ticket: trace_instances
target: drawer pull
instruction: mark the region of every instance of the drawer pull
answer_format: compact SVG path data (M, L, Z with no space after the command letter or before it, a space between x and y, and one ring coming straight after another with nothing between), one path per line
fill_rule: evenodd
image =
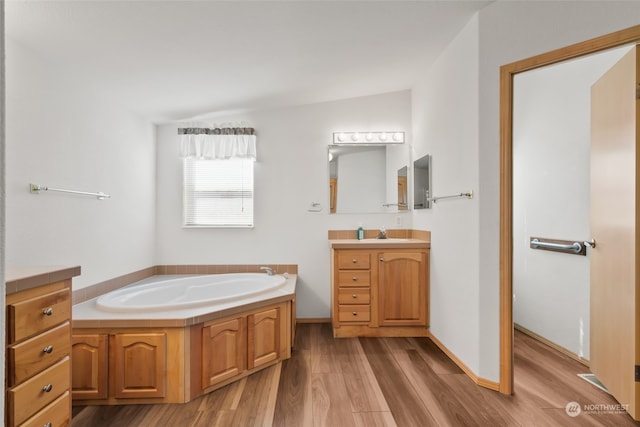
M49 346L46 346L43 350L44 353L51 354L53 351L54 347L51 345L47 345Z
M353 258L355 259L352 259L352 263L356 264L357 263L357 259Z
M53 388L53 386L52 384L48 384L42 388L43 391L47 393L51 392Z
M357 294L352 294L352 298L355 299L357 299Z
M352 279L352 281L356 281L359 279L355 276L353 276Z
M43 425L45 426L42 427L52 427L52 423L50 422L49 422Z
M44 308L43 313L44 315L49 316L53 315L53 309L50 307L45 309Z
M356 316L359 314L355 311L351 313L354 315L352 316Z
M384 262L385 261L384 258L380 257L382 258L379 258L379 261Z

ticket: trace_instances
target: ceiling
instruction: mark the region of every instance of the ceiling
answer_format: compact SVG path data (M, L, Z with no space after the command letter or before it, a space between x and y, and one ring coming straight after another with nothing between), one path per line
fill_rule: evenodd
M408 89L436 58L476 12L490 2L484 1L299 1L56 1L8 0L5 4L5 29L7 38L36 54L62 72L68 72L105 96L115 98L134 112L158 123L207 115L213 117L238 111L320 102Z

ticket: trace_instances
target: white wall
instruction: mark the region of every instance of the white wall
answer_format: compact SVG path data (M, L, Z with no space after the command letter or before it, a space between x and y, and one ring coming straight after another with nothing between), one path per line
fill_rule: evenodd
M336 131L398 130L408 132L411 128L411 96L408 91L288 108L252 112L236 117L216 118L216 122L248 121L256 128L258 157L255 167L255 229L182 229L182 166L176 137L178 124L158 126L158 175L157 186L158 196L157 263L162 264L298 264L297 315L303 318L328 318L330 314L330 265L327 230L332 229L356 229L360 222L366 228L389 227L410 227L410 214L329 214L329 183L327 146L332 140L332 133ZM312 201L322 202L323 211L319 212L307 212ZM395 224L398 216L402 224Z
M73 68L49 62L7 38L6 62L7 88L6 182L7 228L6 265L81 265L83 274L74 280L74 290L153 265L155 238L155 137L153 124L126 111L126 106L115 105L86 90L74 80ZM90 191L102 191L112 195L111 199L99 201L95 198L57 193L29 194L29 182L56 188Z
M514 241L513 264L514 322L542 336L584 358L589 359L589 250L585 257L530 249L529 241L531 236L582 241L590 238L589 214L590 146L590 86L627 51L628 47L520 74L514 79L513 184L513 235Z
M4 31L0 31L0 253L4 255L6 246L5 243L5 169L6 164L5 157L5 56L5 42ZM0 256L0 317L5 320L6 305L5 300L6 285L5 278L5 256ZM5 366L5 340L6 328L0 328L0 355L0 366ZM3 0L0 0L0 27L4 28L5 17L4 12L5 6ZM0 397L0 419L4 419L4 392ZM4 384L5 374L4 369L0 369L0 383Z
M476 15L466 26L423 78L413 87L413 122L414 160L426 154L432 154L432 196L444 196L473 190L477 195L478 185L478 40L478 19ZM480 338L478 326L479 308L478 260L479 256L478 227L478 197L471 199L457 199L445 200L432 204L432 209L415 210L413 216L413 228L431 230L431 332L477 374L479 368L478 349Z

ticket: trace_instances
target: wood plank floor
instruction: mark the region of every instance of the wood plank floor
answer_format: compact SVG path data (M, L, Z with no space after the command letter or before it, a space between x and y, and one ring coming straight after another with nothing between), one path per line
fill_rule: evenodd
M188 403L180 405L147 405L74 407L73 427L128 426L242 427L253 426L331 427L348 426L377 427L452 426L640 426L627 415L604 410L602 406L591 406L576 417L569 417L565 409L568 403L575 402L581 405L616 405L615 399L576 376L588 372L586 367L518 331L515 335L515 395L507 396L477 386L427 338L367 338L333 339L330 324L298 324L295 347L291 359Z

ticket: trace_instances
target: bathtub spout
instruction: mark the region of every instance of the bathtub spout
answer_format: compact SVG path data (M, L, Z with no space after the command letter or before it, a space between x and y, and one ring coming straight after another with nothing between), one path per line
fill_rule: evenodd
M270 276L272 276L274 273L273 269L269 267L263 266L259 268L261 269L259 270L264 270Z

